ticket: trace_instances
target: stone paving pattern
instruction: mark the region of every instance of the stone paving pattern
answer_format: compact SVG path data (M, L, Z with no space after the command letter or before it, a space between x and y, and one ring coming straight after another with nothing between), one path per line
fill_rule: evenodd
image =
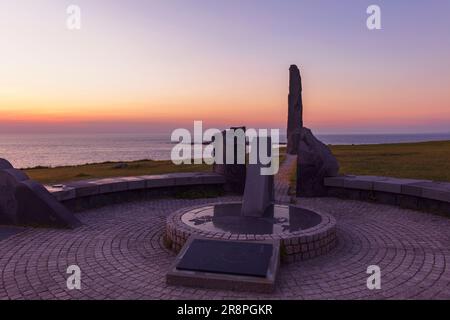
M174 254L165 248L162 242L167 215L181 208L220 201L235 201L240 199L236 197L205 200L164 199L121 204L84 212L77 215L84 225L74 230L27 229L0 241L0 299L213 299L236 298L293 299L450 299L450 219L433 215L381 204L331 198L297 199L300 205L332 214L337 220L338 245L333 251L323 256L306 261L281 266L277 287L274 294L260 294L168 286L165 282L165 274L174 259ZM366 268L373 264L381 266L382 277L381 290L368 290L366 286ZM67 267L73 264L79 265L82 272L82 289L69 291L66 286Z

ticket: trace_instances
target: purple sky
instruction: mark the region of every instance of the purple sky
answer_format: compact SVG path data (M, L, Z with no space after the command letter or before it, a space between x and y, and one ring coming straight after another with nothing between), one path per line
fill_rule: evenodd
M284 127L286 122L288 69L290 64L299 64L304 78L306 125L322 133L385 132L450 132L450 0L412 1L318 0L314 1L216 0L143 1L95 0L15 0L0 3L0 95L0 132L152 131L177 126L192 126L192 120L203 120L210 126L240 125L243 118L246 125L258 127ZM69 32L65 27L66 9L69 4L79 5L82 10L82 30ZM371 4L380 5L382 12L382 30L370 31L366 28L366 8Z

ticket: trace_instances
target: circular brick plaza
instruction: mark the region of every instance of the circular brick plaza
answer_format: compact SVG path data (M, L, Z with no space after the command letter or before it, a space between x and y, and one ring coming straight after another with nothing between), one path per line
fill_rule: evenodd
M167 217L172 213L183 208L211 203L219 200L182 200L170 199L146 201L116 205L77 214L84 226L75 230L25 229L0 241L0 299L175 299L250 298L301 299L355 299L396 298L450 299L450 219L391 206L356 201L331 198L297 199L303 207L328 213L336 218L337 245L335 249L322 256L281 266L276 291L272 294L261 294L189 288L165 285L165 274L176 256L164 246L163 239ZM81 290L68 290L66 285L67 267L74 264L81 268ZM369 265L378 265L381 269L381 290L369 290L366 285L368 275L366 271ZM241 199L233 197L224 197L219 201L236 201Z

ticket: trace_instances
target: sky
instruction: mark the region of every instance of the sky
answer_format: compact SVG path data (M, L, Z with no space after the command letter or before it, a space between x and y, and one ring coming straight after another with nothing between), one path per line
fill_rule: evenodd
M168 0L17 0L0 2L0 133L71 132L158 132L177 127L192 127L194 120L203 120L206 127L225 127L243 125L260 128L285 128L287 115L288 69L291 64L297 64L303 74L304 124L319 133L397 133L450 132L450 1L446 0L342 0ZM370 30L366 27L367 7L372 4L380 5L382 30ZM68 30L66 9L71 3L81 7L81 30Z

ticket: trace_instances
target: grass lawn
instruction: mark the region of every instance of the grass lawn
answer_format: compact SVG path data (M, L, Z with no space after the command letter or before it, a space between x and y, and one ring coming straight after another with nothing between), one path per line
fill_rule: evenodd
M440 141L436 142L367 145L330 146L332 151L339 161L341 168L341 174L372 175L425 179L440 181L450 181L450 141ZM43 168L25 169L26 173L33 179L48 184L77 180L121 176L145 175L178 172L211 171L212 167L207 165L186 165L176 166L170 161L159 161L143 160L126 163L126 167L118 166L117 162L50 168ZM285 156L285 148L280 151L281 163ZM292 184L295 185L295 169L292 173Z
M153 175L158 174L180 172L188 172L211 171L213 167L206 165L175 165L170 161L163 161L141 160L142 161L122 162L109 162L94 164L90 164L75 166L68 166L52 168L33 168L24 170L31 178L45 184L52 184L71 181L98 178L125 176ZM120 164L126 164L122 167Z
M331 147L333 153L337 158L340 164L342 174L369 175L390 176L392 177L426 179L440 181L450 181L450 141L438 141L434 142L412 143L368 145L338 146Z
M44 184L53 184L72 181L100 178L127 176L154 175L166 173L189 172L201 172L212 171L212 166L204 164L200 165L175 165L170 161L139 160L141 161L123 162L109 162L94 164L90 164L74 166L67 166L51 168L43 167L24 169L31 179L38 181ZM285 147L280 147L280 163L285 159ZM126 164L126 167L121 167L120 164Z

